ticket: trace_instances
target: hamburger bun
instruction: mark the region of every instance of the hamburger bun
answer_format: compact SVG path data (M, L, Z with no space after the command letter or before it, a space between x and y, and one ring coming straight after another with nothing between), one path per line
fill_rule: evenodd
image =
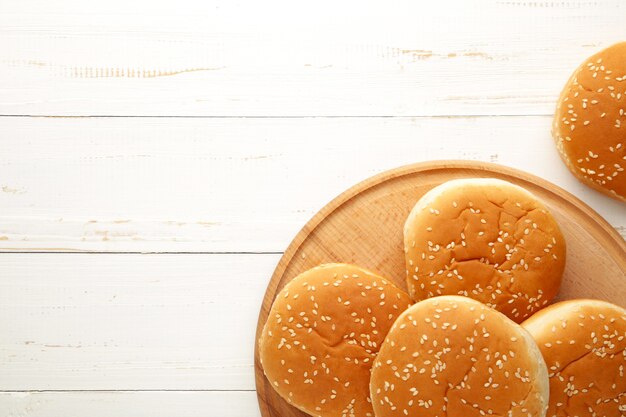
M565 241L557 223L549 211L533 194L518 186L502 180L487 178L451 180L432 189L419 200L408 217L404 229L404 241L407 281L410 296L416 301L439 295L461 295L473 298L503 313L516 322L522 321L550 302L558 292L565 265Z
M533 339L523 328L500 313L470 298L457 296L440 296L419 302L400 315L389 332L374 363L370 385L373 406L376 417L414 417L474 416L545 417L549 391L547 371L539 350Z
M387 333L396 318L411 304L408 295L387 280L364 269L349 264L326 264L307 271L297 276L280 291L273 303L259 341L259 355L265 375L279 395L299 409L311 415L324 417L373 416L369 392L370 368Z
M589 416L620 417L626 415L626 310L610 303L596 300L570 300L555 304L537 313L522 324L535 339L547 364L550 381L550 401L547 415L551 417L562 416Z
M626 202L626 155L625 151L626 143L626 42L622 42L605 49L587 59L571 76L560 95L553 123L552 133L558 150L563 160L569 169L581 182L614 198Z

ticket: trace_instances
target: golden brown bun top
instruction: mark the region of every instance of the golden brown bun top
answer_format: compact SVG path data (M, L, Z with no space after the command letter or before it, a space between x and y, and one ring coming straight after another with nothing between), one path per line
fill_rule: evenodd
M387 332L399 314L411 304L407 294L385 279L359 267L346 264L326 264L302 273L287 284L278 294L270 311L259 344L260 357L265 374L276 391L284 398L298 408L311 415L327 417L356 416L373 416L369 395L369 381L371 365Z
M544 416L548 398L548 379L545 364L534 341L524 329L499 312L467 297L443 296L428 299L415 304L400 316L390 331L374 363L370 388L376 417L482 416L489 415L516 417Z
M550 379L550 406L548 412L548 417L563 416L595 416L618 417L626 415L626 310L607 302L595 300L571 300L555 304L539 312L522 324L536 340L546 362Z
M553 126L553 135L561 155L571 171L583 182L614 198L626 201L626 152L626 42L622 42L605 49L589 58L575 71L562 92L558 103Z
M545 305L557 294L565 264L565 241L555 220L544 205L527 190L503 180L485 178L453 180L434 188L420 199L407 219L404 232L407 282L410 295L416 301L439 295L459 295L468 296L502 312L516 322L520 322Z

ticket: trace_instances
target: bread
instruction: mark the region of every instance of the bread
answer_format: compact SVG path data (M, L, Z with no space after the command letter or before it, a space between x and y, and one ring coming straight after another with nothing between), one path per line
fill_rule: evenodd
M387 332L399 314L411 304L407 294L385 279L361 268L345 264L326 264L302 273L287 284L276 297L259 341L259 352L262 365L266 376L280 396L301 410L311 415L324 417L373 416L369 393L369 381L371 365Z
M626 311L622 308L603 301L591 300L569 300L551 306L539 312L522 324L536 340L547 364L550 381L550 399L548 417L565 416L590 416L618 417L626 415Z
M626 154L624 150L626 143L626 42L622 42L605 49L587 59L573 74L565 86L560 96L553 124L553 137L563 160L573 174L582 182L612 197L626 202Z
M407 218L404 229L404 243L408 290L413 300L417 301L440 295L462 295L471 297L500 311L516 322L520 322L550 302L558 292L565 264L566 244L556 221L544 205L527 190L505 181L487 178L452 180L432 189L419 200Z
M370 385L373 407L377 417L413 416L417 417L474 416L544 417L548 399L548 379L546 367L536 344L525 330L502 314L470 298L458 296L442 296L428 299L413 305L397 319L384 342L374 363Z

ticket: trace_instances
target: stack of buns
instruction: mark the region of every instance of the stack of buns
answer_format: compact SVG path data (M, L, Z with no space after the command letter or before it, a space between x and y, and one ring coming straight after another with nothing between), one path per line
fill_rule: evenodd
M433 188L416 202L403 227L407 292L393 284L393 280L354 265L338 263L320 265L295 277L277 294L259 340L259 358L269 383L283 399L307 414L320 417L485 416L531 417L584 416L626 416L626 309L596 300L572 300L548 306L559 290L566 259L566 242L550 210L528 190L502 180L481 178L450 181Z
M403 227L407 291L395 286L390 279L350 264L325 264L299 274L277 294L259 340L259 357L267 379L279 395L302 412L321 417L456 417L460 416L553 417L626 417L626 309L599 300L569 300L549 306L559 291L566 260L566 241L554 217L543 203L528 190L497 178L451 180L431 189L416 202ZM581 181L617 199L626 201L626 54L626 41L592 56L575 71L562 92L553 124L553 137L566 165Z

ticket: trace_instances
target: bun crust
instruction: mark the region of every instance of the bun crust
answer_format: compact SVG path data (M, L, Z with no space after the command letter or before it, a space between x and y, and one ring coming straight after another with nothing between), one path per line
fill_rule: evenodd
M548 417L565 416L593 416L620 417L626 415L626 310L610 303L596 300L571 300L555 304L541 311L522 324L536 340L547 364L550 381L550 402L548 412Z
M443 296L428 299L413 305L398 318L387 336L374 363L370 387L376 417L483 416L491 415L514 417L545 416L549 390L546 366L534 341L525 330L502 314L470 298L457 296Z
M565 264L566 245L558 225L545 206L533 194L518 186L498 179L462 179L450 181L432 189L418 201L405 223L404 235L407 281L410 296L416 301L439 295L461 295L471 297L503 313L519 323L550 302L558 293Z
M360 416L374 416L369 395L369 382L371 366L389 329L399 314L411 304L407 294L385 279L359 267L346 264L326 264L302 273L287 284L276 297L259 341L259 354L265 374L274 388L285 400L308 414L325 417Z
M581 182L614 198L626 202L626 155L625 151L626 143L626 42L622 42L605 49L587 59L573 74L563 89L558 102L552 130L554 140L563 160L570 170Z

